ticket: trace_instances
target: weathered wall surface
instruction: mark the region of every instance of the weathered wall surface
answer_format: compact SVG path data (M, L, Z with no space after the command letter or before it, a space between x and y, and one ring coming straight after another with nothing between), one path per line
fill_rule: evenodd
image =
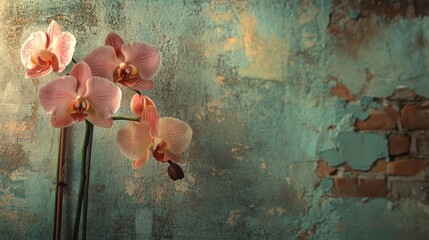
M0 235L2 239L46 239L51 235L57 152L59 131L49 126L49 119L37 103L37 92L46 82L57 77L55 73L36 80L25 79L19 55L20 46L32 31L45 30L52 18L77 37L75 59L82 59L92 49L102 44L109 31L117 31L126 41L141 40L160 46L164 65L156 79L156 88L146 94L157 102L161 115L178 117L188 122L194 130L194 137L182 164L186 174L184 180L172 182L166 174L167 166L152 159L142 170L134 171L115 145L116 132L125 122L115 122L113 129L95 129L90 195L88 239L428 239L429 205L427 173L429 136L429 71L429 31L428 4L423 1L313 1L309 0L235 1L86 1L2 0L0 6L0 61L0 127ZM71 234L79 178L80 150L83 139L84 123L71 127L68 141L63 236ZM118 115L130 115L129 102L132 94L124 89L123 106Z

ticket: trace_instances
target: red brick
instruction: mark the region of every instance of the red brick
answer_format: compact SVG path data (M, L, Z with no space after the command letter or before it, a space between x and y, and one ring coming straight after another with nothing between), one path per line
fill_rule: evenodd
M345 85L341 83L337 83L337 85L331 89L330 93L332 94L330 95L336 96L344 100L348 101L352 101L356 100L355 96L350 93L348 89Z
M358 195L357 178L355 177L334 177L333 196L339 198L357 197Z
M375 177L359 176L358 179L358 196L361 197L367 197L371 198L382 197L386 197L388 192L388 189L385 176L379 177Z
M347 172L351 172L354 170L346 163L345 163L340 166L344 167L344 170Z
M407 135L401 134L394 134L389 136L388 141L388 145L389 155L392 156L396 156L403 155L409 153L410 145L410 139Z
M402 108L401 113L401 120L403 128L405 128L409 130L428 129L429 129L429 106L420 105L416 105L414 104L412 105L408 105Z
M335 172L336 170L337 169L333 167L328 165L325 161L321 160L319 160L318 163L317 172L317 176L320 178L324 178L329 176Z
M428 160L410 159L399 159L401 160L396 160L388 163L388 170L390 174L390 175L397 176L414 176L418 174L425 169L429 162Z
M387 169L387 161L384 159L380 159L376 161L369 171L369 172L374 173L385 173Z
M369 118L363 121L357 121L356 123L356 127L361 130L389 130L397 128L398 113L396 109L392 107L388 107L385 109L371 109L367 110L370 114Z
M429 135L424 134L420 134L415 137L416 143L416 147L417 153L419 157L429 157Z
M406 101L411 101L416 99L417 97L415 90L407 88L402 86L403 87L397 87L392 95L388 97L389 100Z
M366 171L356 170L353 169L346 163L343 164L344 169L346 172L359 173L365 172L374 173L385 173L387 168L387 161L384 159L380 159L376 161L375 161L371 168L370 169Z

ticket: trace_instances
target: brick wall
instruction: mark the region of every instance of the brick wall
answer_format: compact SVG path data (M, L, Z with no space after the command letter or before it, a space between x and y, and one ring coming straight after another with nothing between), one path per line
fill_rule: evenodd
M366 197L370 198L381 197L393 199L406 198L414 199L424 202L429 202L429 180L428 176L429 154L429 100L419 96L412 90L404 87L398 87L393 95L386 98L375 99L382 107L376 109L368 108L369 117L362 121L357 120L355 124L355 132L371 132L385 136L388 142L389 159L377 159L368 171L361 171L353 169L347 164L347 159L344 159L345 163L338 166L330 166L322 159L318 161L317 174L320 179L332 179L333 183L332 196L337 198L358 197ZM349 101L356 101L354 98L341 99ZM332 94L338 96L342 94Z

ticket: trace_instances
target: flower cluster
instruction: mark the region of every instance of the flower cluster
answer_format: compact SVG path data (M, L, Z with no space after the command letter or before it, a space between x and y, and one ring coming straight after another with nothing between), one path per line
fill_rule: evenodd
M69 63L75 63L68 75L50 81L40 89L38 97L41 106L51 118L50 123L53 127L64 128L85 119L94 125L105 128L112 127L115 114L121 106L122 90L116 83L120 84L139 93L144 90L151 90L154 86L153 79L159 71L161 64L161 59L159 51L155 46L142 42L136 42L124 43L123 39L117 34L112 32L106 37L105 44L95 49L86 56L82 62L76 63L73 58L76 42L75 36L68 32L63 32L57 21L52 21L46 32L39 31L31 34L21 47L21 59L26 71L25 78L39 78L47 75L52 71L59 73L63 72ZM138 122L131 121L117 132L117 143L121 152L132 161L132 167L136 169L142 167L147 161L151 154L157 161L170 163L169 174L172 179L176 180L183 177L183 173L176 163L180 160L180 156L188 146L192 137L192 130L186 122L172 117L160 117L154 101L145 95L135 94L130 103L132 113L137 117Z

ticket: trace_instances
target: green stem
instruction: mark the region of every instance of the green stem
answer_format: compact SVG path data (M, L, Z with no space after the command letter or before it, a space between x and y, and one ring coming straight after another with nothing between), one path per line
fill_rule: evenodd
M57 215L58 197L58 186L60 170L60 161L61 149L62 129L60 129L60 140L58 153L57 164L56 180L57 182L55 188L55 199L54 206L53 231L53 240L57 239L56 238L57 232L56 234L57 226Z
M113 119L111 120L119 120L134 121L139 122L140 120L140 118L136 117L138 118L129 117L115 116L111 118Z
M57 183L56 184L55 196L54 211L53 237L54 240L59 240L61 236L61 227L62 209L63 189L65 185L63 181L64 179L64 171L63 173L65 153L66 128L60 129L60 134L58 154L57 168L56 179Z
M82 152L82 160L81 173L80 182L79 193L76 211L75 218L73 235L73 239L77 240L78 238L79 227L80 223L82 204L85 183L86 177L85 173L86 165L86 158L88 146L92 129L93 129L93 124L86 120L85 119L86 125L85 135L84 142Z
M143 94L138 90L136 90L129 87L126 87L129 89L135 92L139 95L141 96Z
M57 183L55 187L55 195L54 210L53 227L53 234L52 239L55 240L56 238L57 220L57 213L58 195L58 183L59 175L60 169L59 171L60 165L59 167L60 159L60 149L58 152L57 168L56 179ZM60 145L59 143L59 149L60 147L61 143ZM60 138L61 140L61 136L60 134Z
M82 226L82 240L86 240L87 224L87 219L88 203L89 191L90 171L91 156L92 148L93 132L93 128L92 126L89 132L90 133L88 145L87 144L86 158L85 163L86 161L86 167L85 171L86 179L84 189L83 207Z

